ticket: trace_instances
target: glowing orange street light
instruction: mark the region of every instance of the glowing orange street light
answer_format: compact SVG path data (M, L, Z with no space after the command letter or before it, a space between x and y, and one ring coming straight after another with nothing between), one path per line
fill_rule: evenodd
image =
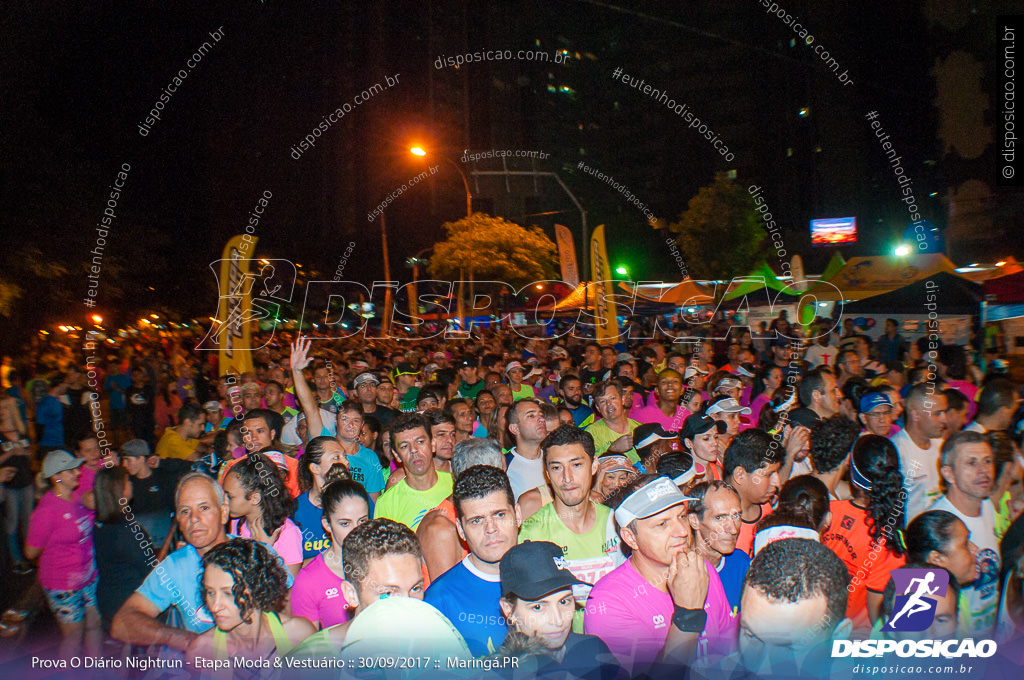
M420 156L426 156L426 151L422 148L417 146L411 148L410 151L413 155Z
M103 318L99 315L92 315L91 320L96 324L101 324L103 320Z

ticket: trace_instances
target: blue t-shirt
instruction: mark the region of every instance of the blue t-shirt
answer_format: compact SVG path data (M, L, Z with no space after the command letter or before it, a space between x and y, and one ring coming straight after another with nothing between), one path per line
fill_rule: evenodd
M575 427L582 427L584 422L593 415L592 409L584 404L582 404L575 409L569 408L573 419Z
M184 628L196 633L201 633L213 627L214 621L205 606L201 584L202 568L202 559L193 545L186 545L170 554L150 572L143 583L136 591L152 603L162 612L175 605L182 616ZM286 570L288 588L293 585L293 576ZM278 555L271 546L267 548L272 554ZM238 537L229 535L229 539Z
M63 406L59 400L51 395L47 395L39 401L36 412L36 422L44 427L43 437L39 440L39 445L47 447L64 447Z
M122 410L126 408L125 399L125 393L132 383L130 376L122 373L108 375L104 383L104 389L109 393L109 401L111 410ZM113 387L119 387L120 391L113 389Z
M746 552L737 549L732 554L724 555L717 569L729 604L734 612L739 612L744 579L750 564L750 558Z
M383 491L385 487L385 480L379 459L374 451L360 445L358 452L354 455L348 456L349 468L352 479L362 484L368 493L377 493ZM324 427L319 436L335 436L328 428Z
M324 529L321 521L323 509L315 506L309 499L309 493L302 493L297 500L297 506L293 519L302 531L303 545L303 560L314 557L330 546L330 537Z
M461 634L474 657L479 657L493 652L505 640L507 629L499 604L501 593L500 576L482 573L467 557L436 579L429 587L424 596L424 600L439 610Z

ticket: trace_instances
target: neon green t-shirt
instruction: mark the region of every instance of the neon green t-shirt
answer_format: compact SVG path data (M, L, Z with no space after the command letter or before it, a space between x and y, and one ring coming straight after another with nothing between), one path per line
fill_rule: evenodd
M599 456L605 453L614 442L625 434L617 432L611 429L603 419L585 427L585 431L591 434L594 439L595 445L595 455ZM623 454L634 464L639 462L639 457L634 448L631 448ZM627 426L630 433L641 424L637 421L627 418Z
M597 515L594 525L586 534L576 534L567 527L558 516L554 502L545 505L522 524L518 542L537 541L549 541L561 547L569 570L579 579L592 585L626 560L619 547L619 538L616 532L611 508L588 501L595 506ZM576 586L573 590L577 603L585 603L590 586ZM576 610L573 626L574 631L582 632L583 608Z
M537 398L533 386L526 384L522 384L519 390L512 390L513 398L514 401L527 398Z
M452 494L453 486L452 474L438 470L438 480L433 487L425 491L418 491L409 486L405 478L381 495L376 504L374 518L384 517L405 524L415 531L424 516Z

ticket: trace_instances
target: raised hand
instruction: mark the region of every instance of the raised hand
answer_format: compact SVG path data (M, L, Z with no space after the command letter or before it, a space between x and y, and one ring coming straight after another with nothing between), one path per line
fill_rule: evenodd
M305 338L300 335L291 344L290 364L293 371L305 369L312 361L308 355L311 344L311 340Z

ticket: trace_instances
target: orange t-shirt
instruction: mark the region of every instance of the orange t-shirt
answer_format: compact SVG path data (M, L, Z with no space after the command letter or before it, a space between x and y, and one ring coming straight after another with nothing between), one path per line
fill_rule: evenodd
M292 498L296 498L301 494L298 477L298 472L299 468L297 460L285 454L277 452L271 452L278 455L268 455L278 468L284 469L288 474L285 480L285 486ZM242 457L229 461L223 466L218 476L218 481L222 484L229 470L240 461L245 459L246 455Z
M881 594L890 578L890 572L904 566L906 557L894 555L885 545L873 541L869 533L869 527L874 520L866 509L854 505L852 501L831 501L830 508L834 516L829 530L822 538L822 542L837 554L847 567L850 574L851 580L846 616L852 620L856 629L871 629L871 624L867 608L867 590Z
M751 523L742 519L736 545L736 548L752 556L755 533L755 526L761 519L771 514L772 510L770 503L765 503L760 506L761 512L759 517Z

